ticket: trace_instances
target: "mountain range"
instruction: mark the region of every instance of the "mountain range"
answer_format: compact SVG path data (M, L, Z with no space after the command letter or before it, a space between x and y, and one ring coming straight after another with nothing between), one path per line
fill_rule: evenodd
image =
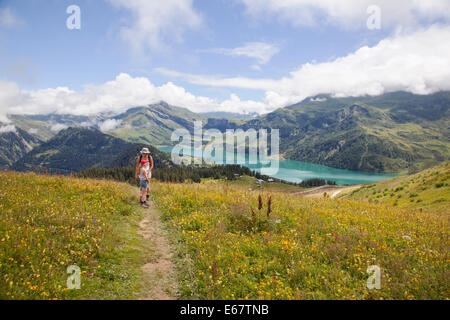
M90 156L101 150L111 154L119 154L134 144L169 146L174 144L169 140L174 129L186 129L192 132L194 120L202 121L205 128L216 128L223 132L227 129L280 129L280 153L287 159L316 163L338 168L371 172L414 173L450 159L450 92L440 92L429 95L418 95L402 92L396 92L377 96L337 98L329 95L319 95L259 117L238 117L232 114L211 113L203 114L194 113L184 108L172 106L162 102L158 104L132 108L121 114L101 114L93 116L55 115L10 115L11 124L17 129L15 135L7 135L0 132L0 158L5 159L0 165L16 167L46 163L50 156L53 163L66 168L76 165L78 157L74 154L73 161L60 159L60 155L48 153L51 148L48 143L61 146L62 154L66 154L75 141L89 141L89 134L80 136L76 131L59 130L70 127L102 129L104 134L97 144L84 146L78 152L85 160L85 164L90 163ZM111 156L94 162L105 166L112 166ZM24 154L32 148L31 157ZM63 143L67 144L68 151L64 149ZM21 148L19 141L25 142Z
M280 150L285 158L327 165L331 167L372 172L411 173L420 171L450 158L450 92L442 92L425 96L400 92L374 97L346 98L335 98L323 95L307 99L298 104L279 110L248 122L243 127L248 128L280 128Z
M3 126L4 130L0 130L0 168L6 168L14 163L24 156L35 147L41 144L42 142L40 139L34 136L19 128L12 126Z
M12 170L19 171L33 171L47 169L59 171L66 174L73 172L78 172L90 168L110 168L134 166L139 151L145 146L150 148L150 152L154 157L154 164L156 168L167 167L173 165L168 155L159 151L155 148L147 145L139 144L134 144L105 134L94 128L69 128L61 131L55 136L48 141L38 146L33 149L20 159L10 166Z

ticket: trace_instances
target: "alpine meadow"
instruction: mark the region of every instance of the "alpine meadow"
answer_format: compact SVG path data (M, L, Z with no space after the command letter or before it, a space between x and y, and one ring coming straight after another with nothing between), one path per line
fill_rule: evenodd
M4 0L0 2L0 266L0 301L39 300L33 307L57 307L59 302L41 303L48 300L82 300L145 301L130 305L135 312L140 307L151 320L160 312L166 319L273 319L290 318L310 307L315 314L326 312L363 315L375 309L363 301L376 301L380 313L388 300L408 302L401 311L413 313L422 306L416 302L430 300L443 306L450 297L450 5L449 1L289 0L240 0L226 1L176 0L22 1ZM115 302L110 309L129 313L129 309ZM63 311L86 313L86 308L67 308ZM361 313L352 309L359 305L366 309Z

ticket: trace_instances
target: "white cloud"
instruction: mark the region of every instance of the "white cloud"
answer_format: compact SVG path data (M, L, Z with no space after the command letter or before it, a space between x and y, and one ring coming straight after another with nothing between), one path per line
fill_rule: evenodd
M10 125L6 126L0 127L0 133L11 133L9 132L17 133L16 127L12 125Z
M450 90L450 40L450 27L433 26L427 29L406 34L400 33L381 41L373 47L363 47L351 54L326 63L307 63L291 73L288 77L276 80L270 79L252 79L240 77L228 78L186 74L164 69L156 70L166 75L179 78L191 83L208 86L227 87L262 90L266 92L265 103L268 109L272 109L300 101L308 97L323 93L327 93L339 96L377 95L389 92L402 90L418 94L427 94L442 90Z
M262 102L253 101L251 100L243 101L235 94L231 94L229 99L221 103L219 107L215 111L231 112L238 113L246 113L246 114L255 112L260 113L266 113L274 110L270 106Z
M48 113L83 115L94 115L104 112L111 112L116 113L123 112L132 107L152 104L164 101L170 104L185 107L195 112L204 112L213 110L239 112L260 112L261 104L249 101L248 108L241 108L245 102L240 101L234 107L227 101L221 102L207 97L197 96L170 82L158 87L152 84L149 79L142 77L133 77L127 74L120 74L113 80L100 85L88 85L81 91L74 91L66 87L51 88L33 91L22 90L14 83L0 81L0 117L6 118L6 114L50 114ZM99 125L98 123L83 123L82 126L92 126ZM53 129L58 131L65 128L56 127Z
M306 26L311 27L324 24L335 25L345 28L365 28L368 17L367 8L372 5L376 5L380 7L382 15L382 23L383 27L394 27L399 25L408 26L418 25L422 22L428 22L438 19L443 19L450 20L450 8L448 0L379 0L375 1L371 0L264 0L237 0L244 4L248 15L258 18L266 18L275 17L282 21L287 22L295 26Z
M120 127L122 121L120 120L112 119L108 119L98 124L99 127L101 131L106 132L114 130Z
M0 119L6 119L6 114L42 114L51 113L85 115L92 115L104 112L122 112L132 107L156 103L162 100L170 104L188 108L194 112L217 111L242 112L268 112L280 107L295 103L309 97L324 93L340 96L378 95L387 92L402 90L420 94L427 94L442 90L450 90L450 41L450 27L433 26L427 29L408 34L400 33L383 40L373 47L363 47L351 54L325 63L308 63L281 79L251 79L242 77L230 78L186 74L159 68L160 73L192 83L212 87L224 87L250 89L265 91L265 101L243 101L235 94L225 101L218 101L209 97L196 96L171 82L157 87L144 77L133 77L127 74L120 74L113 80L100 85L86 85L82 91L75 91L65 87L52 88L33 91L21 90L15 83L0 81Z
M10 8L6 7L7 8L0 8L0 27L13 27L18 26L22 24L22 21L17 18Z
M68 126L64 124L62 124L56 123L58 124L53 124L50 126L50 130L54 132L58 132L60 131L68 128Z
M3 124L11 123L11 121L7 116L7 115L1 113L1 108L0 111L0 124L4 123Z
M255 59L257 60L258 64L262 65L266 64L271 60L274 55L278 54L280 50L279 47L273 44L261 42L249 42L243 46L231 49L223 48L218 48L207 50L201 52L209 52L213 53L222 54L235 57L242 57L242 56Z
M144 49L148 48L153 49L157 49L165 45L165 40L169 39L177 41L181 41L185 30L197 30L202 24L202 17L193 9L193 0L107 0L113 5L121 9L127 9L131 11L132 15L131 24L121 28L121 35L124 40L130 44L135 53L142 54Z
M183 80L193 84L208 86L219 87L229 87L247 89L264 90L278 84L278 80L266 79L250 79L243 77L226 78L222 78L217 76L201 75L196 75L169 70L165 68L156 68L155 71L163 75L170 77L183 79Z

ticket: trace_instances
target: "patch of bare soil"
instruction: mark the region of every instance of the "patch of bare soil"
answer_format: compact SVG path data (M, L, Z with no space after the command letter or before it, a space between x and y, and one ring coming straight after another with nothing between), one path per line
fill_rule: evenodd
M150 209L145 209L143 219L139 225L140 229L139 232L145 240L149 241L155 253L149 258L149 262L142 266L143 271L146 279L146 289L140 300L175 300L177 292L177 279L174 265L172 262L172 253L167 236L167 232L161 222L160 214L154 204L150 204Z

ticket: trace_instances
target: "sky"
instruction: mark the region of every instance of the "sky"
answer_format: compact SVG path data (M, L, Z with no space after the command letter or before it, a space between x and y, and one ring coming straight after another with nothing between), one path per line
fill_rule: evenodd
M263 114L319 94L342 96L376 95L401 90L426 95L441 90L450 90L450 0L164 0L0 0L0 121L8 122L7 114L27 114L64 113L89 115L101 112L122 112L131 107L146 105L163 101L198 112L222 111ZM79 9L79 16L74 16L78 11L68 10L74 6Z

